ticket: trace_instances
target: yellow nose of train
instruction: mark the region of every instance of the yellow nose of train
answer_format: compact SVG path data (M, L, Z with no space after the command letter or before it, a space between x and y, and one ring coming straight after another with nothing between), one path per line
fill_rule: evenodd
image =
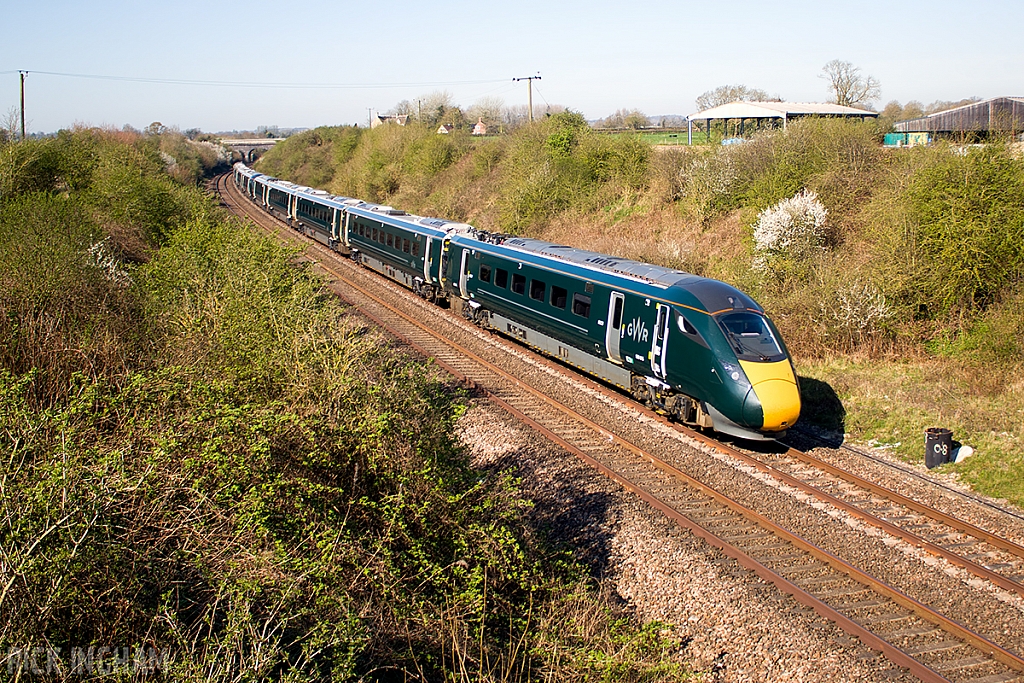
M798 388L791 364L788 360L771 363L754 362L739 360L740 364L750 383L763 413L763 422L760 431L773 432L783 431L795 425L801 411L801 402Z

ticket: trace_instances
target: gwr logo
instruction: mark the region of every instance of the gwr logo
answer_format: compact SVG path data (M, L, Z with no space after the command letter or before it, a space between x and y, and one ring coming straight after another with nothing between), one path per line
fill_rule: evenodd
M624 326L621 331L621 337L630 337L636 342L647 342L649 339L649 330L645 322L638 317L629 322L628 325Z

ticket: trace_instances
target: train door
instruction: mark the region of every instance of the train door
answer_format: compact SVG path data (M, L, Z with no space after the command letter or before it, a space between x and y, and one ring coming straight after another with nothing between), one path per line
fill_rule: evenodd
M657 321L654 330L651 354L651 368L657 378L663 379L666 377L666 351L671 319L671 308L658 302L657 307Z
M460 269L459 284L460 295L464 298L468 298L467 283L469 275L468 268L468 259L470 251L471 250L463 248L462 252Z
M624 294L617 292L612 292L609 304L608 315L606 323L606 347L609 359L617 363L621 364L622 360L620 353L621 328L624 300Z
M432 282L430 268L432 261L432 254L431 250L433 243L433 237L426 237L426 246L423 255L423 268L424 282L428 283Z
M438 274L442 290L445 288L449 279L449 272L448 274L450 255L450 248L451 242L449 237L445 237L442 241L439 267Z

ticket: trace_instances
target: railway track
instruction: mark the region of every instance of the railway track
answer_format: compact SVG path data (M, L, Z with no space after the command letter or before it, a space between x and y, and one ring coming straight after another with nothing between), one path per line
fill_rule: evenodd
M669 517L811 609L925 681L973 681L984 683L1024 680L1024 660L1011 644L997 642L871 574L756 510L691 476L657 443L647 443L606 422L598 422L573 400L556 399L545 383L555 383L565 370L548 360L532 360L547 369L547 380L528 382L517 368L527 351L508 348L467 323L426 304L314 242L304 242L332 281L333 290L397 337L565 449L577 455ZM953 565L1012 594L1023 595L1022 574L1024 547L973 525L967 524L796 450L783 453L748 453L668 422L646 410L646 418L715 450L716 454L773 479L779 486L792 488ZM217 185L230 209L247 215L267 230L297 240L296 233L250 204L224 176ZM607 402L622 402L624 398L593 382L572 377Z

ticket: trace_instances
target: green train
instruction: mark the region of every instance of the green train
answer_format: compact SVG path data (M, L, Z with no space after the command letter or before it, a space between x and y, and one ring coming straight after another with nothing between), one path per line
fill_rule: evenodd
M777 439L796 423L802 406L796 374L779 332L757 303L729 284L675 270L539 240L489 233L461 223L409 215L393 208L332 195L271 178L239 164L235 168L235 181L252 199L302 232L429 299L449 302L475 323L503 334L632 394L635 398L684 423L751 440Z

